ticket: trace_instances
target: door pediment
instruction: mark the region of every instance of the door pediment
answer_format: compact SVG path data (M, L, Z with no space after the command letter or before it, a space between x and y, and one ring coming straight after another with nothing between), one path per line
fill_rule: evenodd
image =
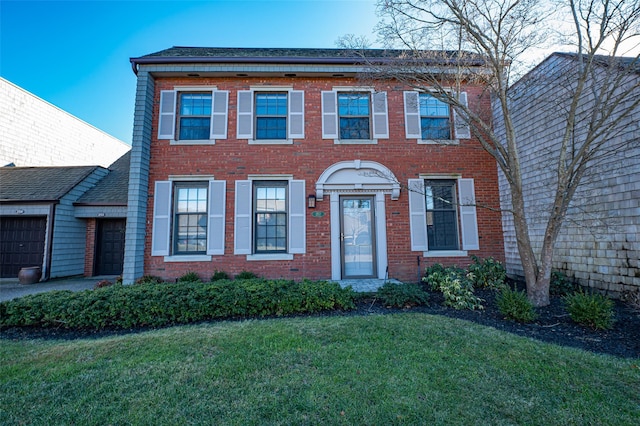
M317 199L322 200L325 192L363 191L370 192L382 192L391 194L391 200L398 200L400 192L400 185L394 174L385 166L379 163L372 161L353 160L340 162L334 164L325 170L321 175L316 184L316 195Z

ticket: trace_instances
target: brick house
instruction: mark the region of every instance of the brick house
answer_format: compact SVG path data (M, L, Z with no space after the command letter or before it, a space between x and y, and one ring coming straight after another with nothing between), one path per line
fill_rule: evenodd
M640 287L640 108L636 107L629 116L623 116L621 110L615 110L608 122L625 117L607 136L601 151L608 154L591 162L570 205L555 247L554 268L564 273L576 283L603 291L615 297L626 291L637 291ZM566 110L571 99L577 71L577 55L555 52L510 88L514 95L511 105L514 128L520 138L518 142L525 199L528 203L529 230L534 250L540 251L557 179L557 162L560 142L566 126L566 118L561 112ZM636 69L618 81L602 71L611 67L608 58L596 58L597 67L594 75L610 77L596 82L591 76L587 84L588 90L580 100L579 114L590 114L594 106L593 92L600 90L602 81L616 82L616 92L633 87L619 107L627 109L640 97L640 70ZM524 273L518 252L512 215L504 213L503 218L507 273L515 277L523 277ZM593 125L595 118L578 115L574 132L579 146L588 127ZM510 205L511 195L506 179L500 172L500 186L502 202L505 209ZM503 118L497 112L494 116L496 133L504 136ZM637 62L637 58L616 58L624 69Z
M417 281L425 266L436 262L465 266L473 255L504 259L501 218L498 212L477 206L499 207L497 164L471 135L468 126L445 104L425 92L415 91L393 80L366 82L358 76L365 70L361 59L341 49L265 49L175 47L131 60L137 81L123 281L130 282L145 274L172 280L191 270L207 280L217 269L233 275L245 270L270 278L309 279L393 278L403 281ZM472 109L490 114L490 101L482 86L468 84L460 95ZM380 57L401 53L370 49L366 54Z

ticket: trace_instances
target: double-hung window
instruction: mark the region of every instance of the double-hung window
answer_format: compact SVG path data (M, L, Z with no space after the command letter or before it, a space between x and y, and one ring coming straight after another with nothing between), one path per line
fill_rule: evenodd
M370 139L370 93L338 93L338 107L340 139Z
M455 181L451 180L425 180L425 187L426 219L428 242L428 246L433 250L458 250L458 233L455 188Z
M404 91L404 100L405 131L407 139L417 139L419 143L441 143L445 141L457 143L459 139L469 139L471 135L469 123L448 104L431 93L414 91ZM467 92L460 92L457 97L460 104L467 106Z
M255 235L254 236L254 253L286 253L287 249L287 181L257 181L253 183L254 201L254 206L253 210Z
M199 182L197 183L182 183L174 185L174 224L173 229L174 233L173 238L174 245L173 250L174 254L202 254L206 253L207 223L207 189L206 182Z
M432 139L450 139L451 133L450 112L449 105L430 94L426 93L419 93L420 111L421 135L423 140Z
M228 101L229 92L217 90L210 88L190 88L185 87L172 90L165 90L160 92L160 99L158 123L158 140L168 140L176 144L214 144L216 139L227 139Z
M239 255L244 254L249 256L249 260L259 260L263 259L284 260L293 259L293 254L306 252L306 207L305 180L295 180L285 176L257 176L253 179L240 181L236 181L235 196L234 253Z
M333 139L335 144L346 143L377 143L377 139L389 139L389 132L387 102L387 92L376 92L371 89L355 88L337 88L331 91L325 91L321 92L322 106L322 139Z
M159 181L155 182L152 239L152 256L169 256L175 259L196 260L207 260L201 256L219 255L224 254L225 211L226 183L222 181L202 179L203 180L171 181Z
M474 180L469 178L449 179L426 178L426 179L409 179L408 191L410 218L411 246L413 251L423 251L426 256L465 256L467 250L479 250L479 242L474 185Z
M237 139L246 139L251 143L263 144L267 143L282 144L292 144L294 139L304 139L304 92L285 88L267 88L259 87L254 89L238 91L237 120Z

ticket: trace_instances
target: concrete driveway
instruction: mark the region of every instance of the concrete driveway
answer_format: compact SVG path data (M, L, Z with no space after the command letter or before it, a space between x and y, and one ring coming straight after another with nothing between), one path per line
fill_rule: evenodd
M100 281L106 279L113 282L117 276L98 276L96 277L75 277L49 280L49 281L26 285L20 284L17 278L5 279L7 278L0 279L0 301L4 301L32 294L42 293L57 290L61 290L80 291L89 289L93 289L95 284Z

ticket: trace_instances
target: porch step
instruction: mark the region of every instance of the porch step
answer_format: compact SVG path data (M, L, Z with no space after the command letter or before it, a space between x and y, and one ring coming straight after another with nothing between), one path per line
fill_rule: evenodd
M396 284L401 284L401 282L395 279L348 279L346 280L336 280L332 282L336 282L343 288L351 286L354 291L359 292L375 292L386 283L388 282Z

